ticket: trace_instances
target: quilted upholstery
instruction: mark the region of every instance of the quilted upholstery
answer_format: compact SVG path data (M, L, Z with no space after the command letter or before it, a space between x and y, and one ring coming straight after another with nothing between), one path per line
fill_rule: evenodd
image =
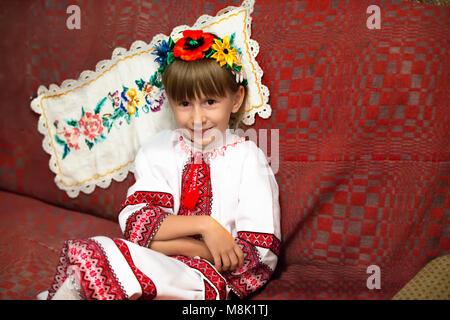
M269 299L390 299L432 259L450 253L450 163L449 60L450 8L396 0L378 1L360 0L288 1L257 0L253 14L253 38L261 44L258 60L264 71L263 81L271 92L272 116L268 119L257 118L254 129L279 129L279 171L275 174L280 187L283 242L279 268L274 279L253 298ZM2 54L9 59L0 59L1 85L2 116L0 120L0 215L2 232L0 238L0 299L31 299L50 284L56 265L60 248L64 240L103 234L118 235L117 212L133 179L131 174L121 183L114 182L106 191L98 187L93 194L71 199L56 187L53 174L48 167L48 156L41 147L42 137L36 129L38 116L31 111L28 101L40 84L61 83L64 79L77 77L80 71L95 68L96 61L109 58L114 47L127 47L137 39L149 41L156 33L167 33L178 24L194 24L195 18L204 13L213 15L226 5L239 5L240 1L185 0L179 1L101 1L81 2L82 18L81 30L69 30L64 26L67 17L65 3L55 0L23 3L11 0L1 2L0 28L10 32L1 41ZM382 19L380 31L366 29L367 6L379 3ZM381 289L367 289L368 265L379 265L381 272Z
M450 300L450 255L446 255L434 259L430 262L392 298L396 300Z

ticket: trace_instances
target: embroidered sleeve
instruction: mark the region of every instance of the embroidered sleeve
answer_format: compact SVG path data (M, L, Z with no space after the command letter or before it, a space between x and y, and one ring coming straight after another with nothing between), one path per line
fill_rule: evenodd
M244 266L235 271L224 274L228 283L234 292L241 298L242 298L256 291L267 283L274 270L278 257L280 245L280 240L273 235L250 232L239 232L238 236L236 240L238 244L241 248L244 254Z
M151 192L143 191L141 192L135 192L128 197L123 205L119 215L119 221L125 239L141 246L148 247L154 235L157 231L164 220L171 212L165 209L173 209L173 198L171 194L159 192Z
M279 216L280 210L278 196L278 187L273 173L262 151L253 144L249 144L249 152L244 161L244 168L239 189L239 201L236 218L237 242L244 254L244 266L236 271L227 273L225 276L229 285L236 294L242 298L256 291L267 283L277 264L281 241Z
M151 152L141 149L136 156L135 165L135 174L136 182L128 191L128 196L122 206L119 213L119 223L125 239L141 246L148 247L153 237L166 217L170 214L174 214L174 193L168 180L172 179L169 167L164 166L159 159L148 155L155 155L155 149ZM161 154L163 151L158 150Z

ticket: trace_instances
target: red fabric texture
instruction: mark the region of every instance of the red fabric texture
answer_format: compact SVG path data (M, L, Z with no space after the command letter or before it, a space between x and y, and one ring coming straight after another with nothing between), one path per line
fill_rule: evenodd
M389 299L428 262L438 256L450 253L450 151L449 60L450 8L395 0L379 1L283 1L257 0L253 14L252 36L260 45L258 60L264 71L263 82L271 92L272 117L265 119L257 118L253 129L279 129L279 169L275 174L279 185L282 216L282 242L279 266L273 280L253 297L263 299ZM117 214L134 179L131 173L122 183L113 182L108 189L97 188L93 194L71 199L54 185L54 175L48 168L49 157L42 149L42 135L36 130L38 117L30 108L29 99L41 84L60 83L67 78L77 78L81 71L95 68L95 62L110 58L113 49L119 46L128 48L135 39L149 41L158 33L169 34L173 27L183 24L191 25L200 14L213 14L227 5L239 5L240 1L217 2L210 0L152 1L73 1L81 7L81 30L66 29L66 7L59 1L20 2L9 0L0 4L0 29L6 31L0 41L4 59L0 60L1 77L0 158L0 188L5 191L0 195L1 236L1 258L0 299L31 299L41 290L47 289L54 274L60 248L65 240L96 235L118 235ZM381 30L368 30L366 8L374 3L381 8ZM381 289L367 289L368 265L379 265L381 272Z

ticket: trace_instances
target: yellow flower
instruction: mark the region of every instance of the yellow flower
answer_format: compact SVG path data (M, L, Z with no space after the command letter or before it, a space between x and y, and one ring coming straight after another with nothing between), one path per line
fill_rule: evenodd
M127 110L130 115L131 115L135 114L137 107L143 107L145 104L145 98L142 92L138 92L133 88L132 88L128 90L127 95L130 100L128 101L127 106Z
M219 40L221 39L216 39L215 38L214 43L211 47L212 49L216 51L211 57L212 58L216 59L216 61L220 63L220 66L224 66L226 64L232 68L234 63L238 64L238 61L236 56L237 52L235 48L230 48L229 37L230 36L225 36L227 37L223 38L223 42Z

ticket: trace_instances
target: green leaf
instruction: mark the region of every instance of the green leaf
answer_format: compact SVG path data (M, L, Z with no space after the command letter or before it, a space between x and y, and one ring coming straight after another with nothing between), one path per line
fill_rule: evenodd
M168 44L170 49L173 49L175 45L175 43L171 37L169 37L169 39Z
M107 117L103 117L102 120L102 124L104 128L109 128L110 126L110 122L108 118Z
M127 112L124 116L125 119L128 125L129 125L131 120L131 117Z
M71 119L73 120L67 120L65 121L68 125L73 127L78 128L78 121L76 120Z
M70 151L70 149L66 143L64 146L64 149L62 157L63 160L66 158Z
M169 52L167 56L167 65L171 64L175 59L173 52Z
M214 54L216 51L212 49L208 50L210 51L205 55L206 58L210 58L210 56Z
M108 128L107 126L108 130L107 132L110 133L111 130L113 125L113 124L112 120L109 124Z
M141 92L143 90L145 83L142 79L138 79L140 80L135 80L135 82Z
M242 66L239 66L235 64L233 65L233 69L237 71L238 72L240 72L242 68Z
M111 116L111 121L109 118L105 117L103 117L102 120L103 127L107 129L108 130L107 133L109 133L111 129L114 122Z
M82 105L82 112L81 117L83 117L85 113L84 107Z
M94 144L95 143L90 142L89 140L85 139L85 142L89 149L90 150L91 150Z
M233 44L235 40L236 33L234 32L230 37L229 41L230 45L234 45Z
M152 86L157 86L155 87L161 88L162 84L161 82L157 80L158 74L158 72L156 72L151 76L150 81L150 82Z
M95 138L94 137L94 142L97 143L101 142L107 139L106 138L102 133L101 135Z
M112 122L116 120L122 116L123 116L124 113L122 109L120 108L116 108L114 111L113 115L111 116L110 120L113 120L111 121L111 125L112 127Z
M58 144L63 146L66 145L66 142L59 137L59 136L55 134L54 137L57 144L58 142Z
M104 97L104 98L100 100L97 104L95 110L94 108L94 113L97 114L99 114L100 113L102 108L104 104L107 99L107 97Z

